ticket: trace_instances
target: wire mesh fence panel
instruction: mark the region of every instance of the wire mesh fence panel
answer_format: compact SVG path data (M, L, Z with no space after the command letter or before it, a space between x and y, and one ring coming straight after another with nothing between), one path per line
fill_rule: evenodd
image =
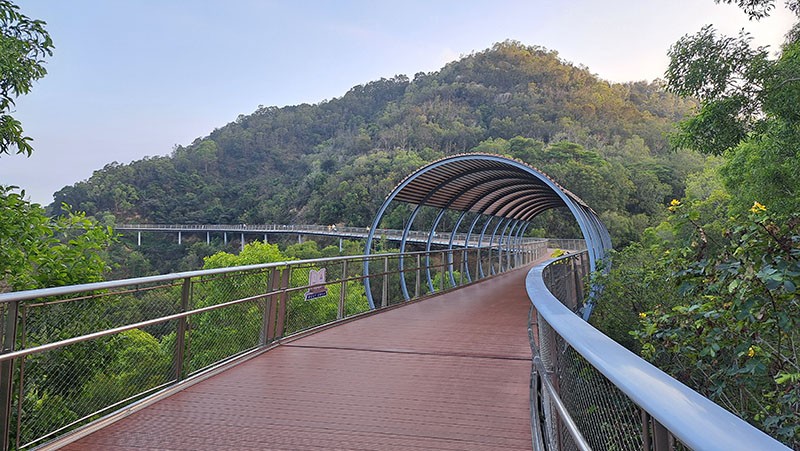
M388 275L387 271L388 265L388 256L377 255L369 259L370 272L369 275L370 292L375 308L380 308L388 306Z
M362 313L369 310L369 306L363 281L363 259L353 259L347 261L346 269L344 271L345 278L344 289L344 295L345 301L343 316L347 317ZM340 281L338 286L343 287ZM341 290L339 294L341 297Z
M570 418L592 449L613 451L632 450L668 450L682 451L690 450L637 405L559 335L555 331L541 314L537 314L536 324L532 326L532 333L536 338L536 353L549 371L558 394L558 398L562 401ZM584 287L588 273L588 260L582 253L549 264L542 273L542 280L550 293L565 306L574 312L583 301ZM552 428L557 429L557 434L551 433L548 439L556 449L580 449L562 417L552 409L544 408L542 412L553 417L544 421ZM547 403L546 396L542 396L542 405Z
M579 451L580 448L566 426L564 422L559 419L557 427L558 433L557 431L558 448L556 448L560 451Z
M402 265L402 274L400 277L405 285L405 294L407 294L409 299L412 299L419 296L421 288L422 266L422 261L419 255L410 255L399 259L398 260L398 266Z
M327 264L292 264L290 280L286 298L286 310L284 335L290 334L324 324L368 310L369 306L362 281L363 260L359 258L331 262Z
M201 277L192 280L185 308L189 310L208 307L236 301L242 299L250 300L206 312L190 315L187 319L187 331L184 338L186 356L180 372L190 374L255 347L261 343L266 305L265 296L270 290L272 270L255 270Z
M582 357L569 346L562 345L564 350L559 359L558 379L561 397L573 419L593 449L615 451L642 449L641 422L641 413L638 407Z
M555 386L572 420L593 449L613 450L641 449L641 423L636 406L578 354L539 316L538 328L542 359L553 372ZM573 312L581 300L578 296L583 280L575 276L581 272L581 267L572 257L550 264L543 273L544 282L551 294ZM572 436L564 425L563 419L558 417L558 449L578 449Z
M384 258L384 270L388 273L383 279L382 283L385 283L386 302L387 306L399 304L406 300L402 290L401 279L403 276L400 266L400 260L398 256L394 255L395 256Z
M200 308L255 296L262 295L269 292L272 270L256 270L200 277L193 280L192 286L190 308Z
M262 330L264 323L265 303L259 298L209 311L190 315L188 319L188 331L186 336L187 370L190 374L226 359L256 347L261 343Z
M132 329L117 334L75 344L25 357L19 361L16 381L17 399L15 414L17 423L15 442L20 447L38 443L55 434L86 423L167 383L173 379L172 362L176 321L167 321L160 330L174 330L159 339L142 329Z
M445 283L444 268L444 255L437 253L432 253L429 260L426 278L427 282L432 293L440 292L444 290Z
M166 285L137 286L124 290L93 293L89 293L83 296L75 296L64 299L54 298L43 299L22 304L24 326L20 332L25 342L24 346L29 347L76 337L98 331L157 318L177 312L180 304L180 284L171 283ZM151 332L158 337L164 334L155 326Z
M13 443L23 446L65 428L82 424L126 400L171 381L171 347L174 343L175 321L166 321L141 329L135 329L29 356L17 360L13 389L12 426ZM178 312L180 289L175 283L162 284L147 284L60 298L35 299L22 304L16 342L16 349L29 348L157 318ZM137 366L141 362L146 362L148 366Z

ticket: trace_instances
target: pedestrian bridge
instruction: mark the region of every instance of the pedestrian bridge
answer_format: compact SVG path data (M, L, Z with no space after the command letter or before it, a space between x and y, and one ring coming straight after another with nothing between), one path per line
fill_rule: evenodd
M115 231L131 236L135 234L138 246L143 244L143 234L156 233L166 233L175 234L178 244L182 244L184 237L200 235L209 245L213 238L222 237L224 245L237 240L241 249L250 240L260 240L268 243L270 235L296 235L299 243L307 236L319 236L339 238L339 246L342 250L341 239L364 240L370 236L372 230L368 227L352 227L337 225L275 224L135 224L123 223L114 226ZM413 230L405 231L401 229L378 228L372 235L386 241L425 244L429 241L435 246L447 246L451 245L479 247L485 244L477 234L468 238L466 233L447 234ZM543 246L546 240L542 238L519 237L520 242L540 242ZM578 240L561 240L562 247L573 247Z
M425 217L429 232L424 250L408 251L401 236L399 253L376 253L368 234L365 255L222 268L76 286L0 294L3 344L0 360L0 421L4 449L87 449L422 449L647 450L698 449L789 449L627 351L587 323L595 288L584 282L610 245L605 230L587 205L531 167L497 156L469 155L434 162L403 181L388 197L369 230L376 231L385 214L396 214L394 202L410 203L404 236ZM579 223L585 241L561 257L549 259L556 244L522 241L530 219L546 208L568 207ZM450 234L465 233L464 243L432 248L434 233L441 233L443 224L450 224ZM481 236L481 246L469 246L473 235Z

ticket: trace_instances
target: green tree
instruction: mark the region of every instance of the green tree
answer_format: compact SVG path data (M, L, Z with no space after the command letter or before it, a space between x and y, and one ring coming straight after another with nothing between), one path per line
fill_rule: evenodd
M8 113L15 104L14 99L29 92L33 82L43 77L47 72L44 66L44 57L52 55L53 43L41 20L33 20L20 13L18 7L8 0L0 0L0 154L10 154L12 150L29 156L33 150L30 144L31 138L24 135L21 123Z
M101 281L104 273L108 268L104 258L105 249L115 238L110 228L101 226L94 220L81 213L70 213L55 220L48 217L42 207L24 199L24 192L18 193L14 187L0 186L0 292Z
M684 37L669 50L670 62L666 75L669 89L682 96L695 96L702 102L697 114L683 121L672 138L672 146L692 148L708 154L725 155L726 161L721 170L726 187L734 197L732 204L735 213L743 213L752 202L757 200L767 206L772 213L790 214L800 208L800 175L796 169L800 163L800 107L796 100L800 94L800 42L796 33L789 35L778 58L770 59L767 47L752 48L750 36L743 31L738 38L719 36L710 25L694 35ZM754 18L764 17L774 6L774 1L740 1L736 3ZM794 0L786 3L800 15L800 4Z
M770 11L774 9L776 1L774 0L715 0L716 3L735 4L741 8L749 15L751 19L760 19L769 15ZM788 8L796 13L800 11L800 1L796 0L786 0L785 3Z
M225 252L219 252L215 254L204 258L204 269L209 269L248 265L265 263L278 262L287 260L286 256L281 252L276 244L266 243L256 241L246 245L238 255Z
M669 49L670 62L666 74L669 89L679 95L697 97L701 102L701 107L696 115L682 122L677 133L672 136L672 143L676 148L686 147L710 154L718 155L735 147L747 137L763 120L760 114L763 110L765 95L765 85L773 72L774 62L768 59L769 53L765 47L751 48L752 37L743 31L738 38L719 36L714 28L708 25L695 35L685 36Z

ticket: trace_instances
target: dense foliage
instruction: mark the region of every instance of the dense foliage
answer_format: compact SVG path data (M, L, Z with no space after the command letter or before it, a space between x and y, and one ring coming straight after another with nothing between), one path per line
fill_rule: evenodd
M738 39L720 36L709 26L695 35L683 37L670 51L669 87L675 92L700 98L700 110L681 124L672 144L689 147L721 157L709 159L705 170L688 178L685 198L673 200L669 206L670 218L645 232L641 241L615 254L610 272L599 279L606 287L593 321L617 340L646 357L666 371L793 448L800 449L800 367L797 360L800 341L800 220L798 215L800 151L800 113L796 100L800 91L800 33L790 32L778 58L770 59L767 49L753 49L745 32ZM758 0L736 2L755 18L768 14L775 2ZM799 14L798 2L790 1L789 6Z
M0 292L11 291L75 284L102 280L107 265L102 256L104 250L114 239L110 229L102 227L82 213L70 213L52 221L45 213L45 209L24 199L24 194L11 187L0 186Z
M694 105L665 92L661 83L611 84L597 78L586 69L562 61L555 51L504 41L487 50L467 56L435 72L383 79L355 87L341 97L313 105L261 108L164 157L154 157L124 165L111 163L88 179L56 192L54 207L64 201L97 216L112 214L117 220L166 223L302 223L368 225L385 195L405 176L423 164L450 154L469 151L490 151L515 156L550 173L601 212L620 243L636 238L660 214L658 206L683 195L683 179L702 165L702 158L687 151L672 155L663 134ZM567 234L572 221L552 220L548 227L553 234Z
M800 216L787 217L769 212L761 203L755 203L747 214L732 218L719 218L706 201L693 200L686 203L676 201L672 207L673 217L649 233L643 244L632 246L615 255L613 270L603 278L606 283L604 299L608 304L599 308L593 321L617 340L641 354L685 383L778 438L796 447L800 444L800 367L798 363L798 345L800 341L800 294Z

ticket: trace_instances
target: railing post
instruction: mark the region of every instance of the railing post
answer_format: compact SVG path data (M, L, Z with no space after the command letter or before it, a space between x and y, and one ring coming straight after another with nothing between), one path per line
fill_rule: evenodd
M671 447L669 445L669 434L667 429L659 422L654 418L651 417L651 421L653 426L653 451L670 451Z
M10 447L10 433L11 425L13 370L15 359L0 361L0 440L2 440L0 447L3 451L7 451ZM16 342L16 333L19 310L19 301L14 301L6 304L5 309L5 320L3 324L2 345L0 348L0 354L4 354L15 350Z
M271 306L273 302L272 295L261 299L262 315L262 323L259 336L259 345L263 347L270 341L269 332L270 334L270 322ZM267 274L265 287L266 293L270 293L273 282L275 272L272 268Z
M445 284L444 279L446 278L447 262L447 253L443 251L440 254L441 268L440 279L439 290L440 292L444 291Z
M475 279L477 280L481 279L483 275L481 260L481 249L482 248L478 247L476 253L476 258Z
M278 305L278 298L275 294L268 296L268 317L266 325L266 339L265 344L274 340L276 336L276 324ZM271 284L269 292L274 293L280 289L281 279L281 271L278 267L271 270Z
M651 442L650 425L650 416L645 410L641 409L641 425L642 451L652 451L650 446Z
M386 307L388 304L388 293L389 277L388 273L389 267L389 261L388 257L384 257L384 270L382 290L382 296L381 307Z
M582 254L578 254L578 255L573 261L573 281L575 288L575 302L576 306L582 306L584 300L583 297L583 275Z
M673 446L670 442L670 433L665 427L647 412L642 409L642 442L644 451L669 451L673 449Z
M415 294L415 298L420 298L421 280L421 255L417 253L416 258L416 271Z
M276 338L280 338L283 337L286 319L287 305L289 298L288 288L291 280L290 276L291 270L291 266L288 266L281 271L281 292L277 315L277 325Z
M184 376L185 344L185 339L187 328L187 318L183 317L178 320L175 346L173 362L173 373L176 381L182 380ZM185 312L189 310L189 300L191 296L191 278L184 278L182 286L180 305L180 312Z
M342 265L342 277L340 292L340 296L337 314L337 319L342 319L345 315L346 290L347 282L347 260L343 260Z
M467 264L467 260L468 256L466 248L461 250L461 261L459 267L459 286L464 286L465 269Z
M446 254L447 264L446 271L449 277L448 278L452 287L456 286L455 281L453 276L454 268L454 255L452 250L448 250ZM444 270L442 276L445 277Z

